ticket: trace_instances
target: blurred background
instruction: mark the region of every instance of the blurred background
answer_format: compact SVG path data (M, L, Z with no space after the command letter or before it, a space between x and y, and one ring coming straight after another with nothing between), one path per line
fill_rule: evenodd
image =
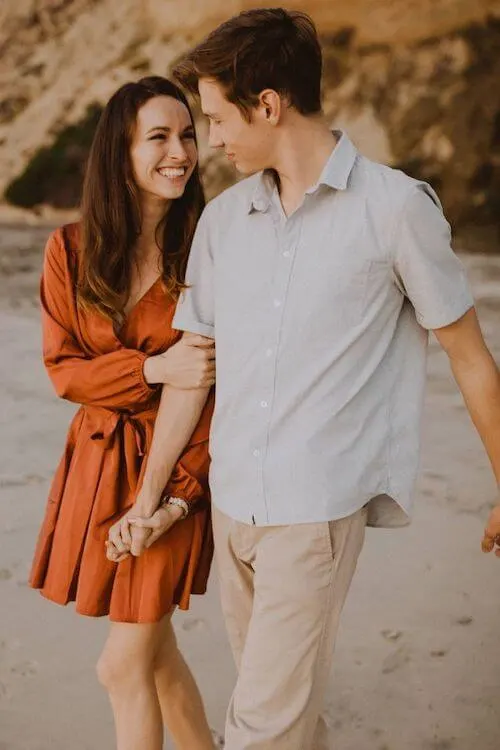
M185 51L219 22L245 8L263 6L254 0L0 0L0 465L0 750L93 750L113 747L113 725L106 697L96 681L94 665L106 634L107 621L77 617L71 608L55 607L27 588L28 571L51 480L74 406L57 399L44 373L41 361L38 310L38 282L44 245L49 229L76 216L85 161L101 107L120 84L152 73L164 75ZM500 562L481 555L479 544L487 514L496 492L489 465L449 371L447 359L432 340L429 359L429 387L424 424L422 470L414 523L404 531L370 530L358 574L344 614L328 701L328 715L339 750L495 750L500 747L500 653L498 637ZM329 121L345 128L364 154L430 181L440 195L471 282L486 340L500 362L500 0L302 0L281 5L310 12L319 27L325 55L324 102ZM235 675L218 603L217 586L212 582L207 596L197 600L192 610L175 618L178 638L202 688L212 726L220 735ZM210 198L237 179L233 169L205 147L205 123L198 117L204 180Z
M447 214L458 231L476 227L484 239L500 221L500 0L302 0L282 5L308 11L317 23L325 50L324 109L332 122L346 127L360 149L369 156L431 181L443 200ZM67 209L78 205L82 171L92 134L103 103L121 83L151 73L168 74L170 66L214 25L242 9L261 6L256 0L2 0L0 14L0 194L4 203L46 214L50 208ZM208 193L213 196L234 179L232 171L217 158L203 153ZM488 249L495 250L495 232L491 233Z

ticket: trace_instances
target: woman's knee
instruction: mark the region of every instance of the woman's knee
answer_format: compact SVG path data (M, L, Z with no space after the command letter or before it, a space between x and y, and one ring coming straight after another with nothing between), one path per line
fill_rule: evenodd
M119 684L124 676L125 670L121 662L105 651L103 651L96 665L96 671L98 679L101 685L109 691Z
M114 651L110 651L105 649L98 660L96 667L97 676L100 683L109 692L116 692L120 690L124 690L130 685L136 686L144 679L146 679L153 674L153 667L151 660L139 658L137 654L133 655Z

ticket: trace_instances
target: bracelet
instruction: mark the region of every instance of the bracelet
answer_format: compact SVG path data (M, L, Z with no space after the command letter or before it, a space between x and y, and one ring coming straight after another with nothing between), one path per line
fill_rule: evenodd
M183 520L189 515L189 506L187 502L183 499L176 497L166 497L162 504L164 506L172 506L182 508L183 514L180 519Z

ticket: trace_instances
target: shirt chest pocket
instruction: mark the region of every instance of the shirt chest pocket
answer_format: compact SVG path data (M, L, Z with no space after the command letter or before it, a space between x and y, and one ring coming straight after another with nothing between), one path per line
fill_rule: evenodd
M346 258L341 261L327 263L303 272L301 285L299 273L296 278L302 288L300 293L304 303L306 324L318 329L339 330L345 332L347 328L357 326L370 319L374 319L380 309L390 297L393 289L391 264L384 260L377 260L357 258L354 260Z

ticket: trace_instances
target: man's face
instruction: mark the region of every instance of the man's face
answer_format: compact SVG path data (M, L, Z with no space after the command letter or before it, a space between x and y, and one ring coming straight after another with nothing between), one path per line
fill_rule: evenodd
M269 125L265 115L265 109L262 105L252 110L252 117L250 123L245 119L237 106L226 99L224 91L219 84L211 79L203 79L199 80L199 89L202 110L209 120L209 145L213 148L224 149L226 156L241 174L248 175L273 166L272 155L274 151L275 129Z

